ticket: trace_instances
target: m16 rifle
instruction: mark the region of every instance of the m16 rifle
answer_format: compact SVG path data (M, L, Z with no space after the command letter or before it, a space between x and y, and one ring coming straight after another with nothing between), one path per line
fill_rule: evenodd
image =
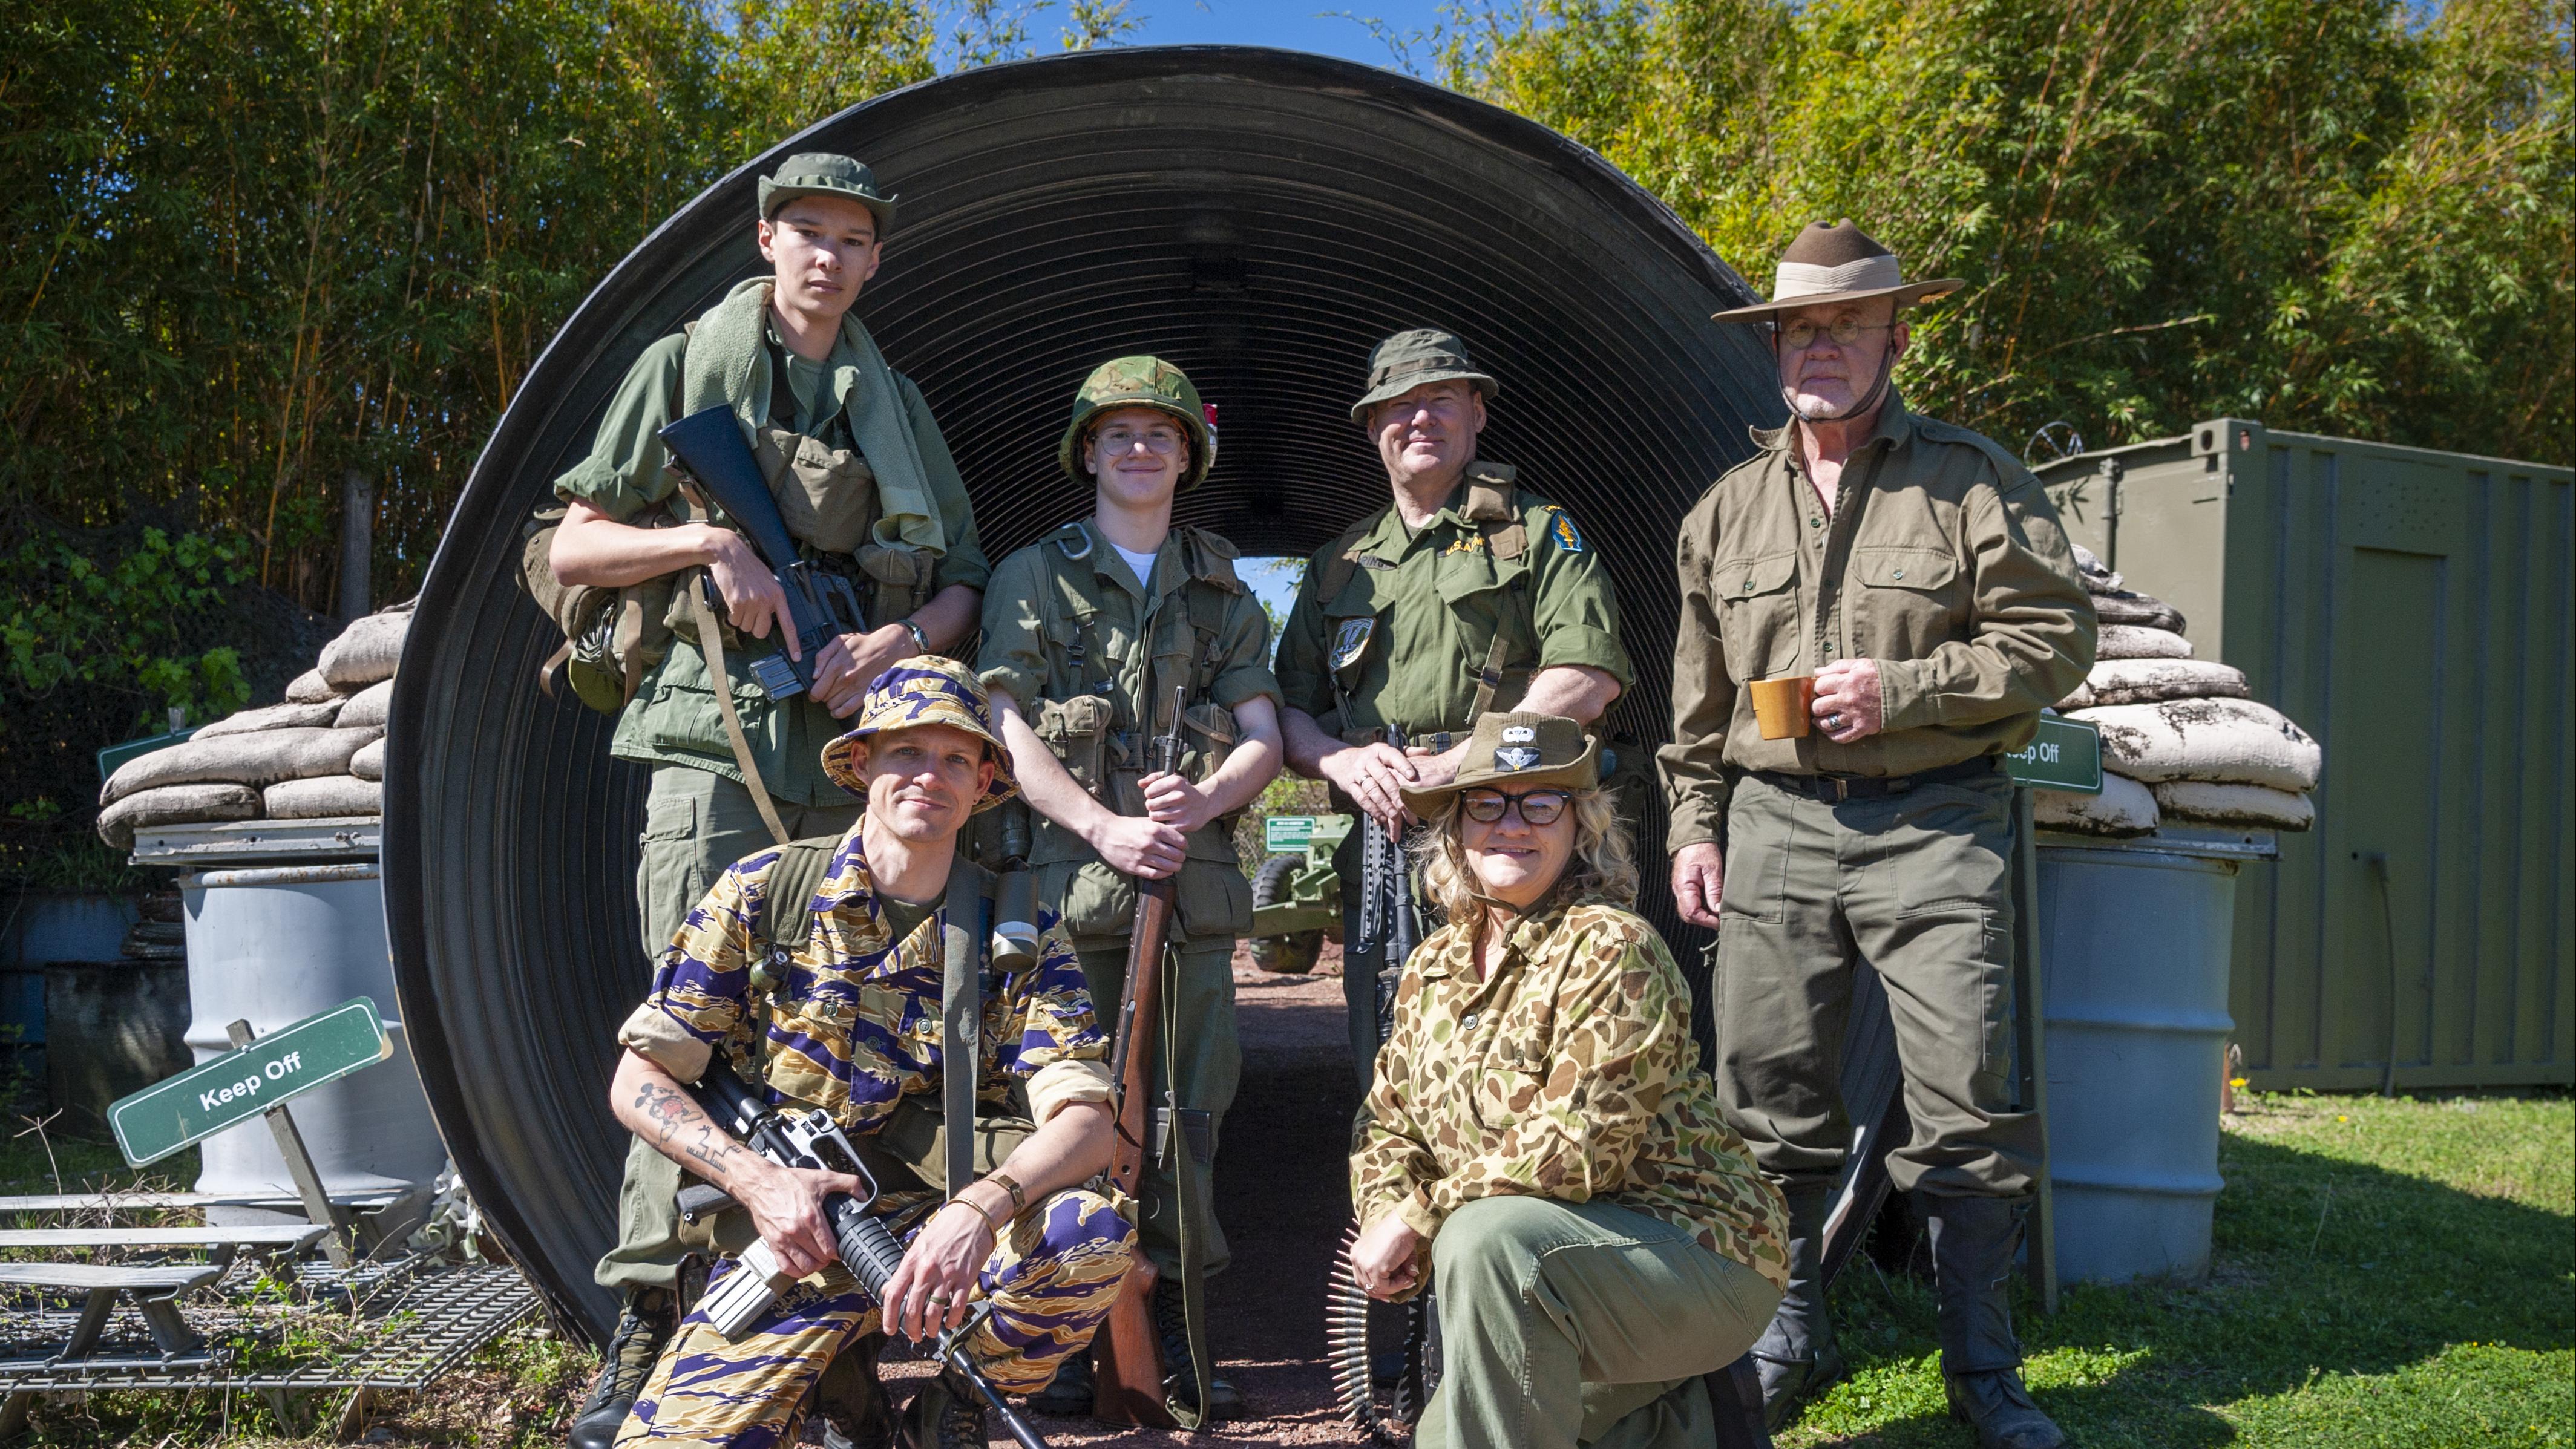
M822 1204L840 1259L867 1292L883 1305L886 1286L902 1263L905 1251L881 1219L869 1211L877 1196L877 1187L840 1127L821 1109L794 1111L772 1105L719 1056L711 1059L699 1082L684 1089L716 1122L774 1163L784 1166L838 1172L858 1178L864 1195L832 1194ZM731 1340L746 1336L790 1281L765 1240L757 1240L741 1255L738 1266L699 1305L711 1325ZM997 1392L966 1350L965 1339L991 1311L990 1299L978 1300L967 1320L932 1342L937 1358L969 1382L1022 1449L1047 1449L1045 1440ZM683 1215L693 1220L730 1203L720 1189L693 1188L682 1194Z
M781 631L795 639L799 658L784 649L749 663L748 671L772 701L784 701L813 688L818 655L838 635L865 631L864 612L850 580L801 557L732 409L719 404L699 411L660 430L658 435L678 465L741 532L781 585L789 611Z
M1419 942L1419 927L1410 864L1402 841L1375 820L1365 820L1363 849L1363 894L1359 940L1352 954L1365 957L1375 950L1379 964L1374 990L1378 1044L1382 1048L1390 1036L1395 999L1405 965ZM1383 1444L1395 1437L1377 1412L1371 1328L1372 1300L1360 1286L1352 1254L1364 1225L1354 1220L1346 1231L1331 1272L1327 1311L1328 1357L1345 1421ZM1393 1419L1406 1428L1417 1422L1439 1380L1436 1308L1430 1286L1400 1306L1403 1326L1394 1386ZM1389 726L1387 742L1400 751L1406 746L1402 730Z

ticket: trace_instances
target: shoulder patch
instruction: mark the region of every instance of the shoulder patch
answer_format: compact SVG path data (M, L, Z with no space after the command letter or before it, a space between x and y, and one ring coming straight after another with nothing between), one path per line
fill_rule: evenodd
M1550 504L1545 510L1547 521L1547 533L1561 552L1579 554L1587 551L1584 540L1569 514Z

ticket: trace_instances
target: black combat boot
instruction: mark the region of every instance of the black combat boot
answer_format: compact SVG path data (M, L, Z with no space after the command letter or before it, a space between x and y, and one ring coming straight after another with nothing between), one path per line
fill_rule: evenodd
M1197 1394L1185 1317L1183 1287L1176 1273L1161 1278L1154 1289L1154 1317L1166 1369L1165 1386L1167 1397L1174 1403L1195 1409ZM1236 1417L1242 1409L1242 1398L1229 1381L1214 1377L1212 1363L1209 1383L1211 1403L1205 1417L1211 1421Z
M1766 1430L1777 1430L1788 1421L1797 1402L1842 1378L1846 1366L1833 1337L1822 1264L1823 1232L1831 1200L1831 1189L1802 1187L1786 1195L1789 1225L1789 1282L1769 1327L1749 1352L1759 1378Z
M845 1347L827 1367L816 1391L825 1449L893 1449L895 1426L893 1410L878 1373L878 1359L888 1339L882 1332L871 1333Z
M619 1321L589 1395L573 1421L567 1441L571 1449L609 1449L678 1323L674 1295L667 1289L655 1287L628 1290Z
M2032 1401L2018 1373L2022 1353L2012 1330L2008 1290L2027 1202L2017 1199L1942 1196L1916 1192L1915 1208L1928 1224L1935 1274L1943 1373L1951 1416L1973 1428L1980 1449L2061 1449L2066 1436Z
M1715 1421L1714 1449L1773 1449L1773 1442L1769 1434L1758 1363L1749 1352L1727 1366L1703 1375Z
M986 1406L975 1388L952 1369L944 1368L936 1377L926 1381L906 1408L899 1429L899 1449L987 1449Z
M1028 1399L1030 1409L1039 1413L1058 1416L1088 1415L1093 1409L1096 1393L1096 1384L1088 1346L1077 1349L1063 1360L1051 1381Z

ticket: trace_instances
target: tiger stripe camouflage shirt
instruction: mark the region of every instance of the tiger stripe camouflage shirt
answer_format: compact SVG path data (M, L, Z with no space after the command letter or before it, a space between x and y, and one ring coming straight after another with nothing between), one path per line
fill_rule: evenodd
M1354 1139L1351 1191L1363 1224L1393 1210L1428 1243L1451 1213L1472 1200L1503 1194L1607 1202L1649 1214L1692 1233L1703 1246L1753 1268L1779 1287L1787 1283L1785 1206L1779 1192L1761 1176L1742 1140L1726 1125L1688 1029L1690 994L1664 942L1641 917L1600 900L1555 900L1514 924L1488 978L1477 977L1471 932L1453 924L1435 933L1412 955L1397 993L1392 1024Z

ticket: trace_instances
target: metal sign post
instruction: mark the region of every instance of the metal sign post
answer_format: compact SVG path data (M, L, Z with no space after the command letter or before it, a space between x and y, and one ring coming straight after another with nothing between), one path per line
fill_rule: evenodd
M2016 825L2011 888L2015 901L2014 1012L2018 1104L2040 1120L2042 1147L2034 1179L2033 1208L2026 1235L2026 1269L2045 1313L2056 1313L2059 1298L2054 1235L2053 1184L2046 1142L2047 1072L2037 848L2032 792L2037 789L2096 795L2104 788L2099 727L2044 711L2036 737L2021 751L2004 757L2007 773L2014 781Z

